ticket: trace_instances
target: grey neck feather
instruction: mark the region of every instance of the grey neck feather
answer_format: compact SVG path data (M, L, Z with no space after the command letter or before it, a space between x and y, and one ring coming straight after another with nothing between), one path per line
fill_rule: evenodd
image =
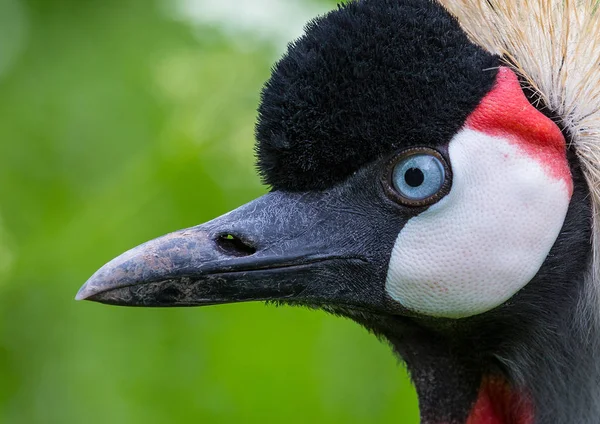
M526 342L521 343L515 341L495 357L502 363L511 381L517 386L526 388L530 394L536 410L536 424L596 424L600 422L600 315L598 311L600 301L591 282L584 282L584 289L575 309L563 313L549 314L548 319L541 322L544 326L528 335Z

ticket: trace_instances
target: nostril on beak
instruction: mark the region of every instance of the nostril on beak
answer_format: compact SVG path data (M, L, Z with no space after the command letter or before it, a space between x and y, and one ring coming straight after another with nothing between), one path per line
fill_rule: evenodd
M224 253L230 256L240 257L253 255L256 251L256 248L248 244L235 235L228 233L222 234L216 237L215 242L219 249Z

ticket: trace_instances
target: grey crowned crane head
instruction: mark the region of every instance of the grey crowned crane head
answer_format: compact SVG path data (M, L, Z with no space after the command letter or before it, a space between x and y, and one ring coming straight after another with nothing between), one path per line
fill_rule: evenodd
M212 221L155 239L124 253L97 271L80 291L77 298L124 306L197 306L256 300L314 307L351 318L384 339L407 364L419 396L422 422L472 424L596 423L600 414L600 336L595 217L598 206L600 169L600 26L595 1L444 0L355 0L308 24L304 36L291 44L263 90L256 133L258 168L272 192Z

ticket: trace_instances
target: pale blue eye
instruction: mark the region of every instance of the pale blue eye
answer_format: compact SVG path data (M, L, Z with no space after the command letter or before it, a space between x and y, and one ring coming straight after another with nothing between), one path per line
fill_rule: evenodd
M419 153L404 158L396 164L392 176L392 180L394 187L401 196L409 200L424 200L436 194L443 186L445 179L445 170L441 160L435 156L423 153Z

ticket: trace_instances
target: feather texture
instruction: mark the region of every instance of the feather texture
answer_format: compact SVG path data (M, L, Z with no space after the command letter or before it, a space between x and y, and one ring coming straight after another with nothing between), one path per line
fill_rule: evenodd
M580 159L592 198L594 213L593 246L594 250L592 272L595 276L597 292L591 295L597 296L600 291L600 1L596 0L439 0L458 20L473 42L492 53L500 55L519 73L536 97L538 107L543 110L568 132L571 144Z
M528 339L528 343L515 344L510 352L496 353L496 357L505 364L514 381L529 388L536 404L542 406L538 411L537 422L569 423L576 422L597 422L600 411L600 311L600 177L600 0L437 0L454 15L473 42L488 51L498 55L521 75L524 87L532 90L534 104L554 120L567 133L570 150L577 155L590 193L593 212L591 233L593 252L588 278L581 288L585 291L572 317L549 323ZM555 331L561 337L549 337L548 331ZM573 229L565 228L566 233L572 233Z

